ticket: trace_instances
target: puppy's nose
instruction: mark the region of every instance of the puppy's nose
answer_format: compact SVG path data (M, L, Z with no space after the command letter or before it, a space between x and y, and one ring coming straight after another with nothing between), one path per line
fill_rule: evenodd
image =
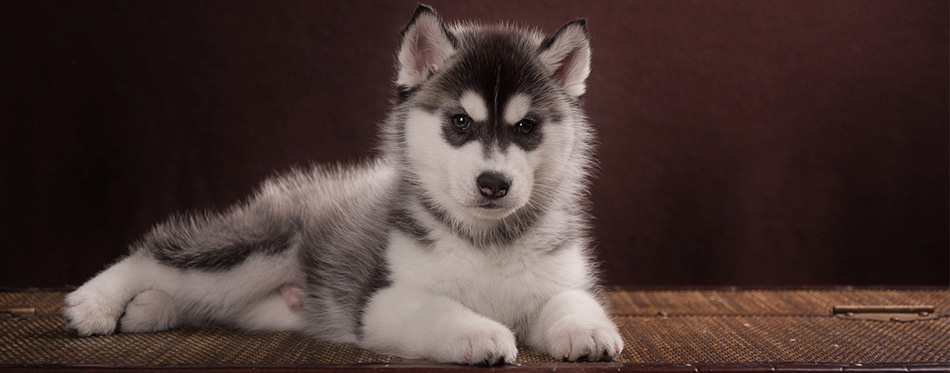
M493 172L483 172L477 177L476 182L478 188L481 194L487 198L496 199L504 197L508 192L511 185L511 181L509 177L505 175Z

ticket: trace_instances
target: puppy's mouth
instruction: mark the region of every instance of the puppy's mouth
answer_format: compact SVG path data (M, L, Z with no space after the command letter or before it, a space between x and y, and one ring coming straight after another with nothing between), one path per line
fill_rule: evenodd
M494 201L488 201L480 204L476 206L476 207L487 210L498 210L506 208L507 207Z
M482 199L469 204L468 203L469 211L476 217L491 220L496 220L504 217L511 213L514 210L512 205L509 201L499 200Z

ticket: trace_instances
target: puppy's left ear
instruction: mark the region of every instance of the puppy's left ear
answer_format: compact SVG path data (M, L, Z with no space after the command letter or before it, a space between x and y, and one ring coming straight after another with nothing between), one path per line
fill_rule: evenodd
M541 44L539 56L544 66L548 68L550 76L563 86L567 94L573 97L580 97L586 90L586 80L590 72L591 48L586 26L586 20L579 19L566 24L551 37L547 39Z
M398 68L397 85L402 89L412 89L425 82L432 75L442 70L446 61L456 52L454 37L446 30L441 19L433 9L421 4L417 9L412 19L401 34L400 47L398 55Z

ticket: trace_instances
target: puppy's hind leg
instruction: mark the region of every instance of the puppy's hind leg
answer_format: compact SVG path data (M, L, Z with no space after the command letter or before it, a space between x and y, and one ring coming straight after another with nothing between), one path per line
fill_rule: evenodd
M223 214L174 217L152 229L144 238L132 247L132 254L102 272L66 297L63 312L68 327L82 336L113 333L123 312L127 311L123 330L136 331L157 330L180 325L232 324L243 325L234 319L249 309L258 301L276 293L281 284L294 281L298 276L296 253L298 220L294 218L292 209L286 209L278 194L266 194L236 207Z
M173 328L180 325L183 314L177 307L173 298L167 293L156 290L149 290L138 294L127 304L125 311L119 322L119 330L124 333L158 331Z
M67 322L67 328L76 331L81 337L96 334L111 334L116 330L117 322L131 299L149 288L149 284L164 280L167 269L153 259L140 253L135 253L123 259L100 273L76 290L66 296L64 303L63 314Z

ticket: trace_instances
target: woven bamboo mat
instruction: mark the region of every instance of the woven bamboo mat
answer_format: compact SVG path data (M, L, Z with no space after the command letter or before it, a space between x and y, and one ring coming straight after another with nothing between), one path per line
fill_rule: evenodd
M630 364L666 364L679 365L705 363L727 364L746 363L828 363L851 364L904 363L950 364L950 290L839 290L613 290L608 292L614 318L620 326L626 347L619 362ZM324 342L291 332L244 332L206 328L181 328L163 332L115 335L80 338L64 330L64 322L59 312L65 292L22 291L0 293L0 309L19 306L36 307L37 316L20 319L0 319L0 366L98 365L121 366L224 366L231 365L252 366L326 365L349 366L363 364L404 362L398 358L378 354L349 345ZM832 306L849 304L880 305L933 305L944 317L933 320L908 323L844 320L831 316ZM554 363L555 359L533 350L522 347L517 362L522 365Z

